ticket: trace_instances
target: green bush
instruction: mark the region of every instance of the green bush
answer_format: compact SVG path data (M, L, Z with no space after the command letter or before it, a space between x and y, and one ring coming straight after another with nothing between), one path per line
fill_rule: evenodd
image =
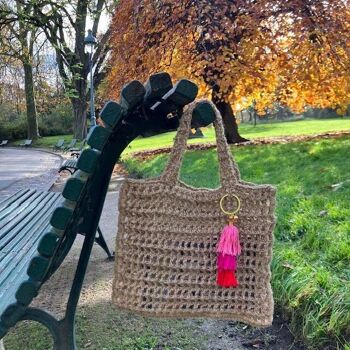
M0 140L7 139L11 140L18 139L25 139L27 134L27 125L26 121L23 116L19 118L12 121L0 123Z
M40 115L38 116L39 132L41 136L51 136L67 134L71 134L73 130L73 115L71 106L69 101L64 101L51 109L49 113ZM25 113L20 115L0 116L0 140L7 139L11 140L26 139L27 137L27 122Z
M67 134L71 134L73 131L73 112L70 103L68 102L59 104L52 109L49 114L44 115L39 118L39 128L41 136L51 136Z

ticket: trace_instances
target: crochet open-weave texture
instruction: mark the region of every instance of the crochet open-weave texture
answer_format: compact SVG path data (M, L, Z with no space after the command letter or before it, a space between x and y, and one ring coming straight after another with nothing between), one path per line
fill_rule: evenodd
M273 312L273 301L270 283L270 263L272 253L275 199L275 188L269 185L257 185L240 180L238 169L233 160L225 139L221 115L213 104L216 115L215 125L220 173L221 187L217 189L193 188L181 182L178 177L191 123L192 112L198 101L188 106L182 117L168 165L162 175L155 179L145 180L127 179L121 189L119 203L119 221L117 239L115 277L113 285L113 301L118 307L149 316L176 317L206 317L222 319L233 319L257 326L266 326L272 324ZM219 202L224 194L236 194L241 201L238 223L242 252L238 260L237 278L240 284L237 288L226 289L216 285L216 246L222 229L227 222L227 217L220 209ZM229 208L235 204L228 201L224 204Z

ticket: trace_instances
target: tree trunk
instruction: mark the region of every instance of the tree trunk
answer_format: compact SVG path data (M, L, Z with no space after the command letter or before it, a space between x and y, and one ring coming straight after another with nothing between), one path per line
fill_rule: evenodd
M221 98L213 91L212 96L212 100L220 112L222 116L225 132L226 139L229 144L240 143L244 142L248 140L240 136L236 119L231 106L229 102L227 102Z
M74 133L74 138L77 138L78 140L82 140L86 137L87 133L87 104L84 96L81 98L73 98L72 101L74 117L74 123L73 127Z
M37 115L35 98L34 91L33 72L33 68L31 63L23 63L25 83L26 110L27 118L27 139L37 139L39 136L39 132L37 119Z

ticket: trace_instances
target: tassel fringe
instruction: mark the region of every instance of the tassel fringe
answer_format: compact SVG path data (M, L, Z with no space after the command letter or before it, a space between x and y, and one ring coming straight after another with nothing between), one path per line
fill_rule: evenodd
M239 237L239 231L237 227L231 224L225 226L222 232L217 248L217 272L217 285L227 288L232 287L238 287L238 282L234 273L237 269L237 257L241 252Z

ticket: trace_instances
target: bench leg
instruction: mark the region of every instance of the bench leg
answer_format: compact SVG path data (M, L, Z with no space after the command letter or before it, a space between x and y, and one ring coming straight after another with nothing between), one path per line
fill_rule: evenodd
M51 334L53 338L54 344L53 350L77 350L75 339L74 319L72 320L67 317L59 321L52 314L47 311L33 307L29 307L21 319L35 321L42 324L47 327Z
M68 171L72 176L75 171L71 170L68 168L62 168L57 172L60 173L64 171Z
M95 241L106 253L108 257L107 259L110 261L113 261L115 257L114 258L114 253L111 253L105 240L101 230L99 226L98 225L97 231L98 235L95 239Z
M95 238L95 230L92 229L89 234L85 235L83 246L80 255L70 292L64 318L61 320L57 320L57 318L47 311L41 309L29 307L21 319L24 320L32 320L40 323L46 326L52 335L54 342L54 350L77 350L75 331L75 319L76 311L85 275Z

